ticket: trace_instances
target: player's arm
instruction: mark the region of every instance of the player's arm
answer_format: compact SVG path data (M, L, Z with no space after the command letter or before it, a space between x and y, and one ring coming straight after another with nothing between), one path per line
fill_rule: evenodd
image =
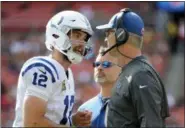
M161 114L161 108L162 96L162 92L160 86L152 76L149 72L140 72L136 74L133 79L129 90L130 91L132 92L132 100L134 104L135 109L137 113L138 118L140 122L140 127L162 127L164 126L163 121L160 114Z
M56 80L57 78L51 66L49 66L45 63L40 61L37 61L24 66L21 72L24 85L26 86L26 90L23 105L23 123L24 127L62 127L62 125L57 124L45 116L46 111L47 103L50 97L52 96L53 92L54 89L57 88Z
M46 110L47 102L44 100L35 96L27 96L26 98L25 96L24 103L24 112L23 116L24 122L24 127L67 127L64 125L59 125L50 120L44 116L46 112Z

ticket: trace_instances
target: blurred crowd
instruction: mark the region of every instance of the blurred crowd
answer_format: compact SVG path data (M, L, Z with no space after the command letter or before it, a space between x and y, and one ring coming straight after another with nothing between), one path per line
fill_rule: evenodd
M159 73L163 79L167 92L171 115L167 121L168 126L180 127L184 127L184 72L184 14L180 11L174 12L165 9L161 7L160 3L154 2L118 2L120 3L112 2L101 2L91 7L92 2L60 2L54 7L51 15L66 9L73 9L81 12L86 15L92 24L95 34L92 38L93 46L93 52L89 55L87 60L84 60L82 64L72 66L72 70L75 78L76 96L74 111L76 111L79 105L99 93L99 86L94 82L93 75L93 70L92 63L96 57L100 45L104 45L103 34L95 30L95 26L101 24L106 23L114 13L125 7L128 7L137 12L143 19L145 23L144 44L143 53L150 61ZM1 126L5 127L9 127L12 125L14 118L14 111L16 100L16 96L17 82L20 70L24 62L31 57L39 55L49 55L49 51L45 47L45 34L44 29L41 30L36 27L32 27L31 29L23 31L15 30L15 28L9 29L3 28L1 38ZM3 5L2 3L3 20L8 17L5 8L3 11ZM175 6L177 6L179 2L174 2ZM30 6L24 3L23 7ZM37 10L38 13L43 13L45 12L40 12Z

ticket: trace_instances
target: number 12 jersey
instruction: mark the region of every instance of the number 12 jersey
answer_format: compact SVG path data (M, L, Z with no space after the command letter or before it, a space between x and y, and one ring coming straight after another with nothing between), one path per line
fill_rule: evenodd
M20 73L18 82L17 93L16 101L15 114L15 121L14 119L13 127L23 127L23 104L25 97L30 96L28 95L35 96L44 100L47 102L47 109L45 115L45 117L58 124L66 125L67 126L71 126L71 115L74 102L74 93L75 95L74 86L74 81L72 72L69 68L67 71L68 76L67 78L66 72L62 65L60 64L55 60L48 56L43 57L43 56L39 57L34 57L28 60L23 66Z

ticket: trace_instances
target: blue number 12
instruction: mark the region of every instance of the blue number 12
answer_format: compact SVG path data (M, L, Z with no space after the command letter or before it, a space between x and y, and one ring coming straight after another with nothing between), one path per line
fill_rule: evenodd
M32 83L34 85L36 85L41 86L46 88L46 84L44 84L48 79L46 75L40 74L38 77L38 73L34 72L36 73L33 74L34 76Z

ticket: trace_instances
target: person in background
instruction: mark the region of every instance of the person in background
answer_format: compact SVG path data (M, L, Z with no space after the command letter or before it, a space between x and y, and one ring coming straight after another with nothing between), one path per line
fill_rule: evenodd
M91 127L96 128L97 126L97 128L101 127L101 128L105 127L105 113L107 102L109 99L111 95L111 90L122 68L117 65L117 58L113 57L108 54L104 55L106 56L101 56L101 53L105 51L105 49L104 47L100 47L99 53L97 57L95 62L93 63L94 71L94 79L97 84L100 85L100 90L99 94L87 101L79 107L78 111L82 111L87 110L92 112Z

